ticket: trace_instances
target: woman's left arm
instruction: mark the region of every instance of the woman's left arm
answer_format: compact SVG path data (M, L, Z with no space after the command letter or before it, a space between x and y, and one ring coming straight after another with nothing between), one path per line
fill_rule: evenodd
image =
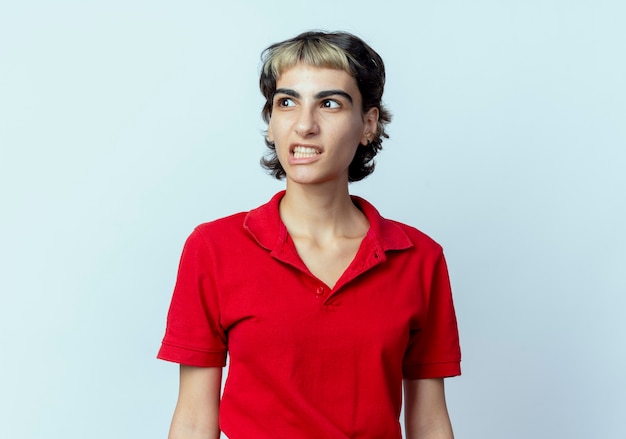
M443 377L434 379L423 379L411 380L405 379L403 383L405 396L404 402L405 424L406 439L453 439L453 432L446 404Z

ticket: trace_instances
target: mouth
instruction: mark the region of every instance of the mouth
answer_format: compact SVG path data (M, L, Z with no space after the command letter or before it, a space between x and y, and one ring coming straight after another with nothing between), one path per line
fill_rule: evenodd
M309 146L295 145L292 150L293 157L297 159L314 157L322 153L316 148Z

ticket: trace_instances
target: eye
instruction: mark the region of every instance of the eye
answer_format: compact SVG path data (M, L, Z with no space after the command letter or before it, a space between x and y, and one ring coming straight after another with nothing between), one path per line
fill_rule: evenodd
M291 107L295 106L295 102L290 98L286 98L285 97L281 98L277 98L275 102L276 105L280 107Z
M341 107L340 103L336 101L331 99L327 99L322 102L322 107L325 108L334 109L339 108Z

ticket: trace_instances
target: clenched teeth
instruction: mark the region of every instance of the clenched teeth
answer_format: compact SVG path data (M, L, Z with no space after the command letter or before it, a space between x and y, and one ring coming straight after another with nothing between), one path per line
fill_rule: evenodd
M296 146L293 150L294 158L298 159L301 158L309 158L319 154L319 153L315 148L302 146Z

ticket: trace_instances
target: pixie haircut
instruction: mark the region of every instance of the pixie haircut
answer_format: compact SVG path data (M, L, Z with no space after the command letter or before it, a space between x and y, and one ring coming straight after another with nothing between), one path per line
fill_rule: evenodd
M343 70L354 77L362 97L362 114L374 107L380 111L375 135L366 146L360 145L349 167L349 182L360 181L373 172L375 167L374 157L382 148L383 138L389 138L384 126L391 121L391 115L382 103L385 80L385 68L381 58L374 50L358 37L346 32L321 32L316 31L303 33L293 38L270 46L262 52L262 67L260 79L260 89L266 101L262 112L263 120L269 124L271 116L277 80L282 73L300 63L313 67ZM265 142L269 150L266 156L261 159L261 164L275 179L283 179L286 174L276 155L275 145L265 135Z

